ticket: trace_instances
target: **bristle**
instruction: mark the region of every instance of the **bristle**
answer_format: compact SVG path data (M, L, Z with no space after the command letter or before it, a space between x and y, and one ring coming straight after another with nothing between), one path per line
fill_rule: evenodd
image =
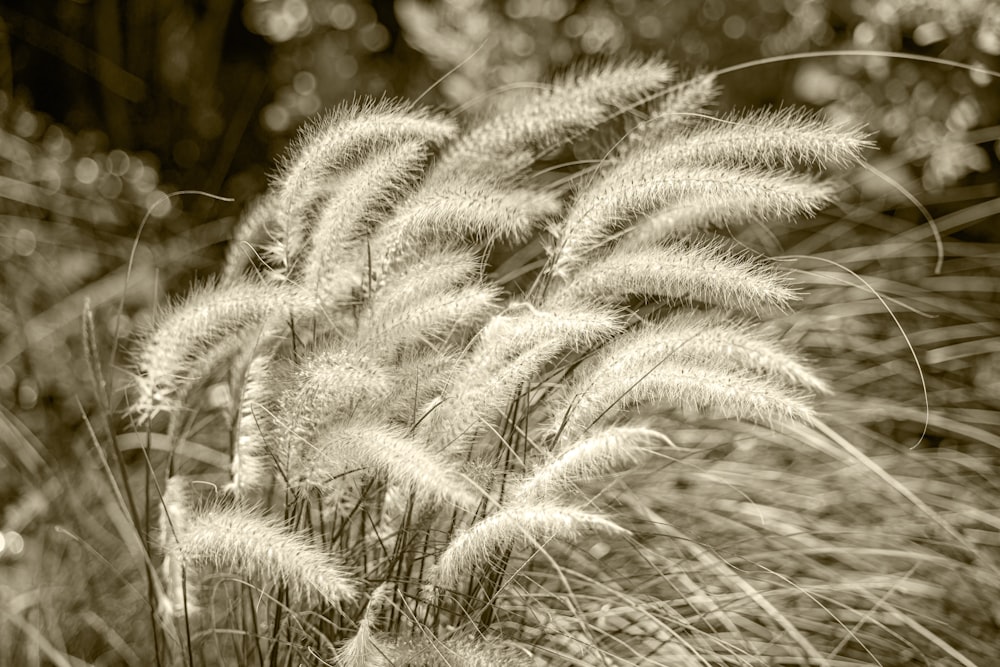
M578 69L558 79L549 86L532 92L511 105L511 110L487 118L471 128L457 141L450 146L444 157L442 168L461 170L473 167L488 173L515 174L528 165L540 154L601 123L664 86L674 77L674 68L655 59L651 59Z
M388 666L392 664L386 654L386 649L381 646L376 633L378 617L384 607L390 600L392 596L392 586L387 583L381 583L371 594L362 619L354 636L337 649L337 664L341 667L373 667Z
M566 446L542 465L537 467L514 488L513 497L516 502L525 503L553 500L577 484L633 466L643 458L652 443L665 441L664 435L651 429L639 427L607 427L599 430Z
M291 531L277 521L248 508L238 506L219 507L191 514L170 549L170 554L189 570L229 572L267 584L280 583L298 604L320 601L337 608L356 598L358 586L351 574L338 560L302 535Z
M625 530L607 518L591 512L572 507L549 503L535 502L528 505L516 505L502 509L480 520L467 530L455 536L438 558L431 573L431 580L435 586L446 589L453 587L461 578L475 574L494 560L503 551L515 544L534 544L541 545L553 539L572 540L584 531L598 531L610 534L624 534Z
M812 410L799 392L771 377L726 364L723 357L698 358L685 355L684 347L688 339L662 342L657 327L646 326L630 331L604 347L575 371L572 381L563 387L554 411L559 421L553 428L564 429L568 437L577 437L603 419L613 419L621 413L646 405L691 412L716 412L727 417L768 424L783 420L796 420L808 423L814 419Z
M195 290L177 305L167 309L157 320L153 331L143 343L137 355L139 375L136 382L139 390L133 408L142 419L148 419L162 411L173 411L182 406L189 388L249 342L243 338L245 334L260 335L251 329L265 324L272 315L296 304L298 299L288 291L265 285L250 283L241 283L225 287L207 287Z
M231 488L237 496L252 498L263 491L271 484L273 472L272 456L268 450L268 439L273 436L274 425L271 411L276 391L272 369L274 361L269 350L263 350L254 355L246 370L242 388L231 468Z
M759 111L716 118L703 118L684 127L682 131L663 137L671 164L726 164L756 166L762 164L772 167L792 167L798 165L844 168L858 164L864 151L874 146L857 126L827 122L817 115L793 108L779 111Z
M695 76L671 87L668 91L650 105L649 118L629 131L619 146L619 153L624 154L636 147L657 142L696 122L709 113L709 108L722 93L715 74L708 73Z
M227 248L226 257L220 277L220 284L227 286L239 283L243 279L246 268L252 264L254 257L258 256L258 248L265 244L272 233L276 218L274 197L265 196L258 199L248 206L236 227L234 237Z
M449 175L441 178L430 178L423 190L399 207L372 238L372 249L381 278L397 273L427 253L441 246L466 240L486 249L501 240L522 241L561 211L561 204L555 192L512 185L490 178L470 178L466 175Z
M786 307L797 297L786 276L764 260L717 240L706 239L693 242L619 249L591 263L577 274L571 282L551 293L548 300L552 307L571 307L576 304L598 303L611 304L624 302L630 297L684 301L694 300L714 306L753 314Z
M832 194L829 186L811 177L781 172L776 173L740 166L688 164L673 165L667 148L651 146L628 156L610 168L605 175L579 193L562 226L558 230L552 274L564 281L599 250L611 244L618 232L632 226L643 217L701 201L711 202L708 206L679 215L693 221L687 225L696 230L707 222L740 224L750 220L768 221L765 217L784 219L800 214L811 214L828 203Z
M394 103L371 101L343 106L321 119L304 126L292 151L292 158L287 160L279 176L275 179L277 211L287 225L302 224L296 220L316 201L325 198L325 185L329 175L353 166L376 150L406 142L417 141L429 147L443 144L455 136L456 128L454 123L445 118L435 116L422 109Z
M467 509L473 508L479 500L475 491L459 470L458 464L442 451L440 447L407 433L406 429L357 417L350 421L332 425L321 433L306 457L307 469L301 481L304 485L322 488L352 470L362 469L373 475L380 475L426 503L437 505L443 503Z
M320 205L309 235L300 269L295 276L305 289L313 291L326 308L351 303L364 280L367 270L366 238L392 209L397 200L412 188L421 175L427 156L426 145L414 139L383 148L360 160L358 164L347 170L328 187L332 191Z

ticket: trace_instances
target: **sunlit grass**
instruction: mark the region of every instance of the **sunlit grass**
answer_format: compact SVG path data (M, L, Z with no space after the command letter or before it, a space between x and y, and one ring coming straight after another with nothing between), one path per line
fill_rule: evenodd
M499 611L457 607L478 622L519 637L522 646L546 645L535 655L538 663L586 664L597 655L611 664L756 664L768 659L803 664L990 664L1000 622L994 602L1000 592L1000 491L996 467L1000 357L997 335L996 244L965 240L967 228L984 224L997 209L995 188L979 188L974 196L913 192L917 199L948 210L933 220L942 238L943 264L936 274L939 248L927 222L896 192L871 198L864 173L851 176L846 205L788 229L750 227L739 238L748 245L786 259L806 297L795 311L772 321L788 342L804 349L834 393L815 402L817 413L843 440L801 426L774 431L735 422L680 422L678 414L648 410L648 418L668 435L673 447L659 448L638 471L585 483L588 497L600 498L633 534L626 541L598 533L574 545L550 545L527 560L508 590L496 582ZM69 464L46 453L49 448L5 410L7 465L31 481L17 508L67 527L27 533L26 554L11 565L14 585L1 588L4 618L0 640L13 664L71 664L104 656L106 664L148 664L167 642L198 644L194 664L209 664L232 652L265 665L271 659L247 630L254 605L244 586L220 582L232 600L224 618L150 631L156 588L145 580L144 536L130 526L112 469L105 470L90 438L79 438ZM120 451L143 517L156 512L168 462L173 474L196 471L207 483L226 484L229 474L207 459L152 451L147 465L141 433ZM114 431L105 421L123 405L117 390L109 400L87 401L98 442L107 444ZM210 402L201 421L191 425L191 452L220 435L219 412ZM259 630L272 647L293 647L289 655L310 656L299 644L314 634L280 633L278 621ZM110 289L98 303L98 321L110 316L118 294ZM159 278L142 260L133 279L142 288ZM403 612L372 621L376 632L391 632ZM101 374L120 390L124 379L102 358ZM83 288L67 296L81 312ZM67 315L63 331L74 331L77 317ZM198 245L184 242L177 259ZM333 656L333 641L320 649Z

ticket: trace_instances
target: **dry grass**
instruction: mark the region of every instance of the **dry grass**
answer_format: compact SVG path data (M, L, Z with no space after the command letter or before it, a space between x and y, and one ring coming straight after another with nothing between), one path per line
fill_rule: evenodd
M996 192L937 218L946 258L938 275L932 234L893 192L874 188L868 172L851 171L839 193L827 178L869 148L857 129L797 113L755 114L676 124L674 114L705 110L704 83L669 86L673 69L653 60L573 74L460 131L453 121L401 105L348 108L306 132L270 195L246 218L220 281L199 288L163 312L137 347L137 379L118 402L134 420L136 449L117 448L109 438L110 403L95 411L96 440L107 451L106 486L81 485L88 511L76 518L96 532L74 547L115 554L132 619L119 619L81 601L96 644L82 649L47 610L66 609L67 599L14 600L4 633L35 638L37 648L12 654L28 664L73 664L73 656L102 657L106 664L717 665L988 664L1000 632L996 445L995 249L961 239L961 230L993 212ZM602 160L543 177L531 166L568 142L625 114L641 129ZM839 208L788 230L766 225L811 213L836 197ZM99 516L111 519L112 533L92 527ZM339 131L359 126L358 142Z

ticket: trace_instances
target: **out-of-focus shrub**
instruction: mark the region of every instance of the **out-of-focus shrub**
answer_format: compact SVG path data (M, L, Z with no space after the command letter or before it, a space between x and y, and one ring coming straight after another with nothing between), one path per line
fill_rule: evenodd
M911 164L908 176L920 178L925 189L944 188L975 172L987 172L994 166L995 154L987 141L969 141L968 131L1000 122L1000 99L994 79L982 72L970 72L952 67L898 59L842 57L807 62L796 74L794 90L802 99L867 119L893 154ZM785 29L772 51L810 49L830 24L844 25L844 33L836 47L887 51L939 57L982 68L997 69L1000 63L1000 5L988 0L904 2L900 0L880 0L868 3L825 3L809 0L798 3L797 20Z
M267 161L267 135L257 123L258 111L268 97L267 46L264 40L243 28L239 4L224 0L160 0L156 2L77 2L73 0L8 0L2 15L11 61L10 90L77 134L97 129L106 136L110 147L156 155L162 180L180 189L194 188L241 197L264 187L263 171L252 168Z
M81 337L81 317L88 306L95 313L97 342L105 346L113 338L139 329L165 294L216 256L212 247L228 236L229 221L219 220L198 226L174 199L168 199L160 182L157 159L150 154L111 149L108 138L98 130L75 133L34 111L22 101L0 93L0 405L4 406L0 418L0 532L30 530L32 521L47 511L45 505L24 494L46 466L59 466L74 455L82 419L98 403ZM122 383L121 359L97 359L112 382ZM17 509L27 501L31 511ZM142 219L147 220L136 243Z
M70 397L84 393L79 382L88 376L81 352L68 343L79 331L78 319L86 299L97 305L114 302L120 296L119 268L127 261L137 223L149 209L153 220L152 230L180 217L160 189L157 159L149 154L138 154L109 148L107 136L95 130L76 134L27 108L22 102L0 95L0 293L3 297L0 324L0 396L36 428L42 428L48 415L34 409L46 405L62 411L75 409ZM57 415L74 422L80 417L76 414ZM113 325L129 330L127 320Z

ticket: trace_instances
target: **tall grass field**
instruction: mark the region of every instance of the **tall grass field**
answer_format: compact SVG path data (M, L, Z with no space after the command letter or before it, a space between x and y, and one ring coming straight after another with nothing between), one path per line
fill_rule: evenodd
M276 168L267 193L245 206L220 265L207 266L145 320L121 330L134 281L154 285L134 256L112 288L80 303L80 353L90 391L73 467L46 464L36 437L5 416L9 458L65 509L11 571L29 584L0 584L0 663L9 665L340 666L975 666L1000 665L1000 365L997 246L981 233L1000 212L995 183L914 195L863 121L792 106L724 110L718 101L729 80L754 72L754 64L692 75L658 57L580 62L544 83L515 85L451 113L404 100L358 99L309 120Z

